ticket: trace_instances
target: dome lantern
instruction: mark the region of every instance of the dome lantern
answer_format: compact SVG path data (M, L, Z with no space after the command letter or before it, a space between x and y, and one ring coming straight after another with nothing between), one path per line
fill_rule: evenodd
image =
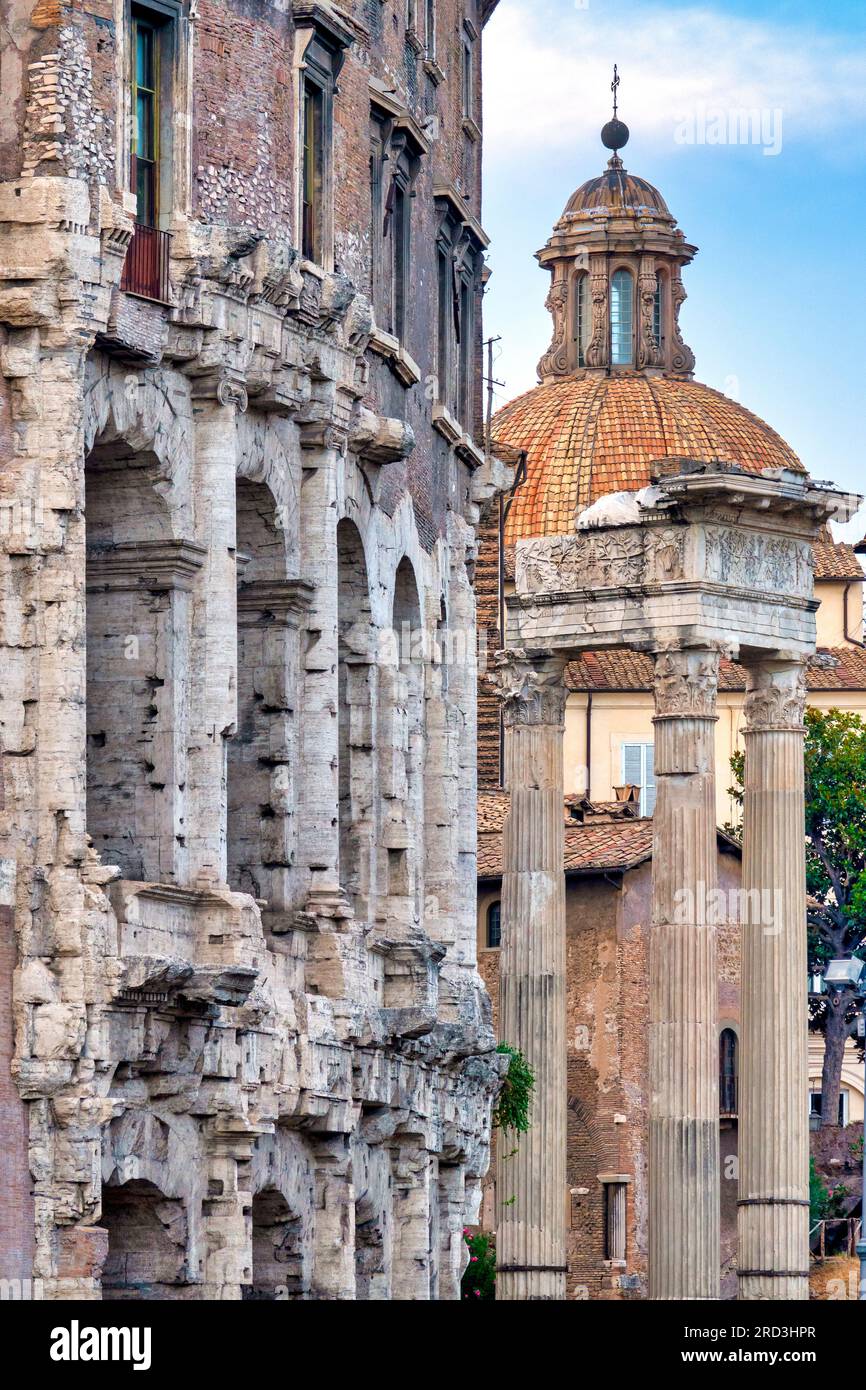
M619 154L629 140L629 129L618 117L619 72L615 66L612 87L614 97L613 116L601 131L602 144L613 152L604 173L580 186L570 199L546 246L537 254L541 265L551 270L551 289L546 303L553 319L553 341L537 367L542 383L575 373L621 374L630 370L690 379L696 362L679 329L679 312L686 295L680 274L698 250L687 242L657 188L627 171Z

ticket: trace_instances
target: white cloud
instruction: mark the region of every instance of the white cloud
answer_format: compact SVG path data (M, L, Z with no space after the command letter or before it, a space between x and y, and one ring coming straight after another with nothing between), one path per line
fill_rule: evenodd
M738 17L707 6L685 8L638 3L628 7L605 0L590 0L586 9L569 0L502 0L485 35L485 130L487 164L512 159L517 152L597 149L600 125L609 118L612 63L618 62L621 75L620 112L644 145L671 150L677 125L698 106L710 111L752 108L782 111L786 142L825 138L860 128L866 115L866 56L847 50L842 37L778 21Z

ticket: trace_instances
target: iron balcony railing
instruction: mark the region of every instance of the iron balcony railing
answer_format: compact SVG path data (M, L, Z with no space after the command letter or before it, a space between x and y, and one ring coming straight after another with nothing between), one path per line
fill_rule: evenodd
M156 228L137 223L125 259L120 285L121 290L155 301L168 303L170 295L169 264L171 234Z

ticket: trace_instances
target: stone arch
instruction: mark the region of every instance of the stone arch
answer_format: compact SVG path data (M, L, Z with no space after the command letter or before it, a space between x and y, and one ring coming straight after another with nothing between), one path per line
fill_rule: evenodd
M309 1298L312 1285L315 1229L315 1174L312 1156L299 1136L283 1129L272 1135L259 1135L254 1143L251 1167L252 1203L250 1214L251 1282L243 1287L243 1299L253 1301L295 1301Z
M388 1301L392 1295L392 1271L394 1234L393 1201L390 1154L386 1146L372 1146L359 1142L353 1148L353 1183L355 1195L355 1297L360 1301Z
M113 452L119 461L147 457L151 473L151 483L167 505L172 522L171 534L177 537L192 537L192 469L194 430L189 380L172 370L154 369L133 371L99 353L91 353L86 364L83 416L84 453L86 458L97 446L106 454Z
M108 1125L104 1136L102 1168L102 1225L108 1232L108 1253L103 1271L103 1298L118 1300L135 1298L152 1299L195 1297L203 1272L199 1249L198 1230L201 1198L198 1175L203 1168L195 1123L187 1118L165 1120L150 1111L129 1110Z
M183 513L173 507L176 461L170 454L175 445L184 453L173 427L177 418L164 393L159 409L142 377L130 374L125 384L118 370L109 368L95 378L88 395L84 497L86 556L87 828L103 861L117 865L126 879L183 883L186 875L185 776L186 748L183 687L189 640L189 593L204 552L182 537L185 525ZM138 396L151 403L144 414Z
M409 930L421 920L423 897L424 755L425 737L424 700L425 659L428 645L418 582L412 562L404 555L395 572L391 616L389 651L380 671L383 688L382 711L387 727L383 734L382 745L387 775L383 780L383 843L387 857L387 887L391 920Z
M289 580L289 555L284 509L259 467L255 477L242 474L236 479L237 613L237 731L227 744L227 799L228 879L231 886L281 909L289 900L293 852L294 820L292 728L296 691L298 611L296 586Z

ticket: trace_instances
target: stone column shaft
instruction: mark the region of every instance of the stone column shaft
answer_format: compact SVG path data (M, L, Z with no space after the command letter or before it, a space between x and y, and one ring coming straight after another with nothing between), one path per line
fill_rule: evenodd
M719 1298L720 1258L718 1052L716 931L707 905L714 902L717 877L714 728L719 657L714 651L669 651L656 656L655 766L657 798L654 816L653 915L650 943L650 1066L649 1265L650 1297L661 1301Z
M561 1300L565 1298L565 1212L567 1135L563 737L565 698L561 663L538 661L502 665L496 675L506 708L506 783L511 807L505 822L499 1031L501 1040L521 1050L535 1075L529 1131L518 1138L511 1132L500 1133L497 1143L497 1300Z
M808 1035L804 781L804 719L806 688L802 663L778 661L749 666L746 702L743 889L745 905L742 956L742 1031L739 1100L739 1298L743 1300L799 1300L808 1298L809 1248L808 1103Z

